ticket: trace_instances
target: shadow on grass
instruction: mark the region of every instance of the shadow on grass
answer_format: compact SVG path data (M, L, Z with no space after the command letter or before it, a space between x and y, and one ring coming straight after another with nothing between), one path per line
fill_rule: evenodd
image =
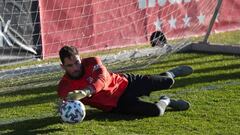
M205 61L195 62L193 63L192 61L186 60L187 61L182 63L176 64L176 63L165 65L170 62L166 61L166 63L164 62L158 62L154 64L148 68L147 68L143 70L150 71L155 70L157 68L161 69L166 68L170 68L168 69L182 65L189 65L191 66L204 64L209 63L209 64L217 62L225 61L230 60L235 60L232 58L226 58L222 59L216 59ZM129 70L126 72L133 72L131 71L138 72L136 71L141 71L144 69L137 69L135 70ZM181 60L182 59L178 60L181 61ZM159 65L160 64L162 65Z
M87 114L84 120L85 121L90 120L105 121L112 122L114 121L125 120L129 121L138 119L147 118L143 116L140 116L128 115L116 113L106 112L104 112L100 110L94 109L90 109L88 110L87 110L86 114Z
M40 104L56 101L55 100L58 98L56 93L53 93L52 92L56 91L56 86L52 86L50 87L45 87L36 89L20 91L15 92L8 94L6 94L6 96L25 95L31 94L46 93L52 93L47 95L40 96L28 99L24 99L20 101L15 101L3 103L0 103L0 109L16 107L23 106L35 105ZM186 78L181 78L176 80L176 82L174 86L174 88L178 88L183 87L187 85L191 85L204 83L211 82L226 80L233 79L239 79L240 77L240 71L236 71L238 72L230 73L223 73L214 75L208 74L210 75L204 74L206 75L201 75L193 77L190 76ZM195 70L195 73L209 73L214 71L223 70L229 70L238 69L240 66L240 64L233 64L228 66L212 67L201 69Z
M213 75L208 75L200 76L192 78L182 78L176 81L176 85L175 83L174 88L184 87L185 86L189 84L193 85L194 84L198 84L210 82L220 81L234 79L239 79L240 77L240 71L232 73L221 74Z
M151 65L155 66L153 65L157 65L157 67L159 67L158 64L162 64L164 65L160 68L165 67L172 67L171 64L174 63L182 61L191 60L192 62L192 60L201 58L201 59L205 57L209 57L209 55L204 54L200 54L192 56L190 52L189 54L191 55L182 56L184 57L178 57L171 59L165 58L162 60L157 61L153 64ZM167 65L169 66L164 66L165 65ZM171 63L170 65L168 64ZM194 52L193 54L195 54ZM135 71L134 69L133 71Z
M215 67L204 68L202 69L194 70L194 73L208 73L214 71L223 70L227 71L228 70L239 69L240 65L240 63L236 64L233 64L225 66Z
M184 57L177 57L172 59L168 59L166 56L166 59L161 60L163 61L159 60L161 61L157 63L165 63L163 64L173 63L181 61L190 60L188 59L194 60L192 59L197 59L205 57L209 57L209 55L203 54L197 54L196 56L196 53L177 53L180 54L188 54L183 56ZM191 55L192 54L194 55Z
M0 130L3 131L9 130L10 131L1 135L5 135L20 134L22 135L35 134L46 134L53 133L58 131L62 131L64 129L59 128L43 129L44 128L49 126L52 125L60 123L60 121L59 117L55 116L51 116L53 117L48 117L36 119L32 119L16 122L5 124L0 124Z
M104 121L111 122L124 120L125 121L129 121L143 119L149 117L160 117L158 116L144 116L130 115L117 113L105 112L95 109L90 109L92 110L87 110L86 114L87 114L84 120L85 121L91 120ZM173 112L173 113L177 111L169 108L167 108L166 112Z
M46 97L46 95L33 98L29 99L25 99L23 100L10 102L0 103L0 109L9 108L16 107L20 107L34 105L47 103L51 102L56 101L57 97L57 95L55 94L50 94L52 95L47 95Z
M185 55L182 57L178 57L170 58L169 60L166 58L158 59L156 62L155 59L156 58L147 58L142 62L138 61L140 62L135 63L137 59L132 61L133 62L126 61L120 62L114 66L110 64L108 65L106 64L107 68L108 66L109 71L118 72L127 72L138 71L142 71L143 69L139 69L139 67L146 66L147 62L152 61L155 61L154 63L149 66L146 68L144 68L144 70L149 70L157 68L172 67L169 63L173 63L181 61L190 60L188 59L194 60L192 59L197 59L205 57L210 57L207 55L200 54L198 55L194 54L196 55ZM122 69L119 71L119 67L122 67L123 65L127 66L126 69L127 70ZM129 65L125 63L128 63L133 66L128 67L130 66ZM159 66L159 64L164 64L161 66ZM167 65L169 66L164 66ZM136 64L133 64L134 63ZM132 68L134 69L131 69Z
M220 59L216 59L205 61L197 62L193 63L189 62L189 61L182 64L172 64L170 67L174 66L185 65L189 65L187 64L194 65L204 64L206 63L213 64L212 68L210 65L208 68L203 68L195 70L193 74L198 74L205 73L205 75L201 75L193 77L190 76L185 78L176 79L176 83L174 84L174 88L185 87L183 86L189 85L205 83L210 82L220 81L232 79L239 79L240 77L240 71L237 71L233 73L219 73L206 75L206 73L210 73L219 71L223 70L228 71L232 70L239 69L240 65L240 63L234 63L236 64L227 65L227 66L223 64L222 65L217 67L214 64L214 62L224 61L228 61L235 60L234 58L230 58L226 57L227 58ZM154 69L157 67L151 67L144 70L149 70L149 71ZM168 67L170 66L159 66L162 67ZM133 70L136 71L138 70ZM215 67L213 67L214 65Z
M31 89L18 90L10 92L7 92L3 94L0 95L3 96L14 96L12 97L20 95L22 96L32 94L47 93L51 93L56 91L57 90L57 86L45 86L47 87L42 87Z
M52 86L50 87L45 87L33 89L27 90L15 91L11 93L3 94L5 96L10 96L10 98L14 98L14 96L20 95L25 96L33 94L46 94L48 95L43 95L27 99L23 99L19 101L13 101L2 103L0 103L0 109L16 107L27 106L41 104L56 101L57 97L58 98L56 93L54 93L56 90L56 86Z

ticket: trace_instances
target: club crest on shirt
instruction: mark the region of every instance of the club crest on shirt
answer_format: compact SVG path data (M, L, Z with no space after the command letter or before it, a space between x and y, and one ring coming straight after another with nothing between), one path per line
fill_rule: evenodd
M93 78L91 77L89 77L85 80L89 81L87 82L91 84L93 82Z
M96 64L98 65L94 65L92 73L93 72L97 70L100 69L100 65Z

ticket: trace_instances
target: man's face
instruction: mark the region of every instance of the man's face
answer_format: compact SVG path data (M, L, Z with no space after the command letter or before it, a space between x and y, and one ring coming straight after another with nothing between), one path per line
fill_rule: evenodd
M73 56L69 58L66 58L65 57L64 62L61 66L69 76L70 77L74 79L76 79L82 76L82 69L81 60L79 56L77 55Z

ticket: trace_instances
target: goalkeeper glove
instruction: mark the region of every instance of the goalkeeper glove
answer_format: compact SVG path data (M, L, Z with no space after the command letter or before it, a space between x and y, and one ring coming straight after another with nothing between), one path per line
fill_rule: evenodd
M86 97L90 97L91 95L91 90L89 89L86 89L82 90L75 90L71 92L68 93L67 99L70 100L79 100Z

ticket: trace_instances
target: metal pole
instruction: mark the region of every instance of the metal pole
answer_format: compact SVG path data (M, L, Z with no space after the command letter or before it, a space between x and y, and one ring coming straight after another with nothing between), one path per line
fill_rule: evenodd
M203 41L203 43L207 43L206 44L208 43L208 39L210 35L214 24L220 9L222 4L222 0L218 0L217 7L216 5L215 11L213 15L209 25L208 30L205 37Z
M0 47L3 47L3 36L0 35ZM0 20L0 31L2 31L2 22Z

